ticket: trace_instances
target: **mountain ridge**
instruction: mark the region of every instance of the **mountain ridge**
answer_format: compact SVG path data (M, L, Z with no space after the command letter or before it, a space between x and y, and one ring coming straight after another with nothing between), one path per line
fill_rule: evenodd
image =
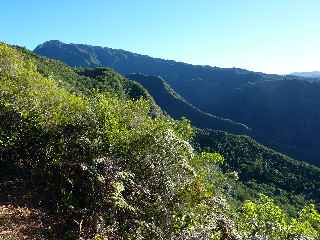
M134 55L142 57L150 58L152 59L165 61L174 63L185 64L197 67L209 68L228 69L233 69L246 72L253 72L242 68L231 67L233 68L225 68L203 64L205 65L199 64L194 64L188 63L184 61L180 61L169 59L157 57L152 56L148 54L142 54L127 50L126 50L119 48L104 47L97 45L93 45L85 43L66 43L59 40L49 40L36 46L33 51L35 52L39 52L42 48L50 46L55 46L59 45L61 46L65 45L78 46L92 47L97 48L101 48L113 51L119 51L124 53L128 53ZM265 73L258 71L257 73L265 74ZM278 74L273 74L276 75Z
M135 73L137 74L127 74L126 77L139 83L146 88L148 92L152 95L158 105L172 117L176 119L181 119L183 116L190 120L197 127L203 128L218 129L235 133L236 134L248 134L251 129L244 124L232 121L232 120L219 117L202 111L191 104L184 99L177 93L167 84L165 80L160 77L144 75Z

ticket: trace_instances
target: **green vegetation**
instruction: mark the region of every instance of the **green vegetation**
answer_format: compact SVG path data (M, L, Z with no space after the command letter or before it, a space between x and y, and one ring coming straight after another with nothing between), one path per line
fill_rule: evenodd
M57 73L59 63L37 57L24 50L13 48L0 43L0 167L1 179L20 178L29 185L32 190L29 194L37 196L33 200L37 206L60 215L64 220L58 232L54 226L43 233L42 238L49 239L215 239L319 239L320 227L320 215L313 204L308 204L297 212L294 217L290 217L268 197L262 196L258 199L247 201L238 209L232 202L233 195L229 193L236 180L235 175L223 173L220 168L225 160L219 153L209 151L195 152L190 143L194 134L193 129L187 120L176 121L160 114L155 116L151 114L152 101L145 97L133 99L129 98L131 91L120 76L107 69L85 70L74 70L61 65L61 73ZM92 79L92 85L86 85L88 79ZM83 85L88 89L82 90Z
M245 185L240 184L239 188L236 192L235 197L241 201L256 198L261 193L271 196L281 205L291 213L295 212L297 207L301 207L305 202L305 199L309 200L313 200L319 203L320 199L319 185L320 183L320 169L316 167L303 162L292 159L271 149L265 147L259 144L249 137L245 136L229 134L221 131L205 130L196 130L195 143L199 149L220 152L224 156L226 161L224 167L224 171L234 171L238 172L239 178Z
M122 97L127 95L133 98L137 99L141 97L150 98L150 96L146 90L142 86L136 82L128 80L119 74L108 68L103 68L83 69L79 68L81 69L77 69L77 73L82 76L88 77L86 82L83 85L83 90L90 89L95 89L101 91L105 91L117 93Z

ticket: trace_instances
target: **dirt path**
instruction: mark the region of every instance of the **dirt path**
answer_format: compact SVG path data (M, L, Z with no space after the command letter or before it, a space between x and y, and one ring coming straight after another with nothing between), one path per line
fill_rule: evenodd
M63 217L50 214L43 208L39 207L37 203L39 199L40 195L34 195L33 190L34 190L28 182L22 179L14 179L0 179L0 240L18 240L22 239L35 240L58 239L64 239L61 235L62 230L61 229L64 225L64 221Z

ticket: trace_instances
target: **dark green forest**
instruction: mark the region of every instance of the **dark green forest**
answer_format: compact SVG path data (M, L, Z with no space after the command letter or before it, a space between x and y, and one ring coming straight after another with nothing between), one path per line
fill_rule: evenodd
M320 83L315 79L289 75L287 76L267 74L235 68L223 68L193 65L169 60L165 60L137 54L122 50L79 44L66 44L59 41L48 41L38 46L33 52L41 55L60 60L71 66L92 67L103 66L110 67L123 74L140 73L148 75L161 76L178 95L195 108L182 111L179 107L173 111L169 111L174 117L183 114L190 118L195 126L212 128L218 130L226 130L224 126L230 126L228 131L232 133L239 133L238 128L236 128L220 121L209 121L213 116L217 119L229 119L239 127L238 122L252 130L247 134L262 143L294 158L318 165L320 156L318 151L320 144L315 133L319 132L320 110ZM159 88L155 79L153 88ZM211 125L213 122L217 123L216 127ZM222 129L218 128L225 124Z
M126 77L139 83L152 95L158 105L167 113L172 117L176 119L180 119L184 117L188 118L192 123L195 127L214 129L218 129L239 134L248 134L251 130L243 124L232 121L232 120L220 118L211 114L206 113L200 110L192 105L184 99L177 93L162 79L160 77L148 76L140 74L127 74Z
M319 204L320 198L319 186L320 180L320 169L304 162L295 160L285 155L275 151L260 144L248 136L230 134L222 131L212 130L206 130L196 129L195 133L194 142L195 148L204 151L216 151L224 155L225 163L221 168L227 172L233 171L237 172L241 183L235 197L242 201L252 198L261 193L271 196L280 204L290 212L301 205L307 200L313 200ZM245 188L241 189L243 183Z

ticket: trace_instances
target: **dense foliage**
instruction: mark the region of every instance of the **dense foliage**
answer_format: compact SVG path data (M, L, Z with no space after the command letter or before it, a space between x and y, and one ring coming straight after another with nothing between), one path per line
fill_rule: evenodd
M50 41L38 46L35 50L38 54L61 60L72 66L109 66L123 74L134 73L141 73L149 75L162 76L175 91L194 106L208 113L245 124L252 130L250 135L263 144L270 146L297 159L319 164L319 150L320 144L315 133L320 132L320 105L320 83L311 81L302 77L273 75L253 72L235 68L221 68L206 66L197 66L168 60L158 59L121 50L77 44L67 44L57 41ZM194 117L194 125L201 126L204 116L200 118ZM228 132L235 133L231 127Z
M231 196L227 190L233 187L236 178L235 174L224 174L219 167L225 159L218 153L208 151L195 152L190 143L194 131L188 121L175 121L162 115L151 116L151 102L142 98L134 100L110 91L106 88L99 86L84 92L73 86L72 81L64 82L64 73L58 74L50 70L50 65L39 67L46 62L22 50L15 49L0 43L0 152L1 176L13 174L9 169L15 169L24 174L11 176L22 178L32 185L34 192L40 193L37 204L64 217L64 228L62 237L51 231L43 233L45 239L196 239L318 239L320 231L320 216L314 205L307 205L294 217L290 217L269 198L262 195L259 199L245 202L238 210L229 202ZM117 82L118 75L106 73L111 83ZM106 80L93 76L92 80L100 82ZM82 75L92 77L88 72ZM77 78L78 74L74 72L73 76Z
M229 134L221 131L205 130L196 130L195 144L201 149L220 152L225 158L225 162L224 169L230 171L237 171L240 179L245 185L245 189L238 189L236 193L236 199L244 200L256 197L260 192L274 197L278 203L282 205L290 211L294 212L296 207L303 205L306 199L316 201L316 203L320 203L320 169L316 167L300 161L297 161L264 146L259 144L249 137L245 136Z

